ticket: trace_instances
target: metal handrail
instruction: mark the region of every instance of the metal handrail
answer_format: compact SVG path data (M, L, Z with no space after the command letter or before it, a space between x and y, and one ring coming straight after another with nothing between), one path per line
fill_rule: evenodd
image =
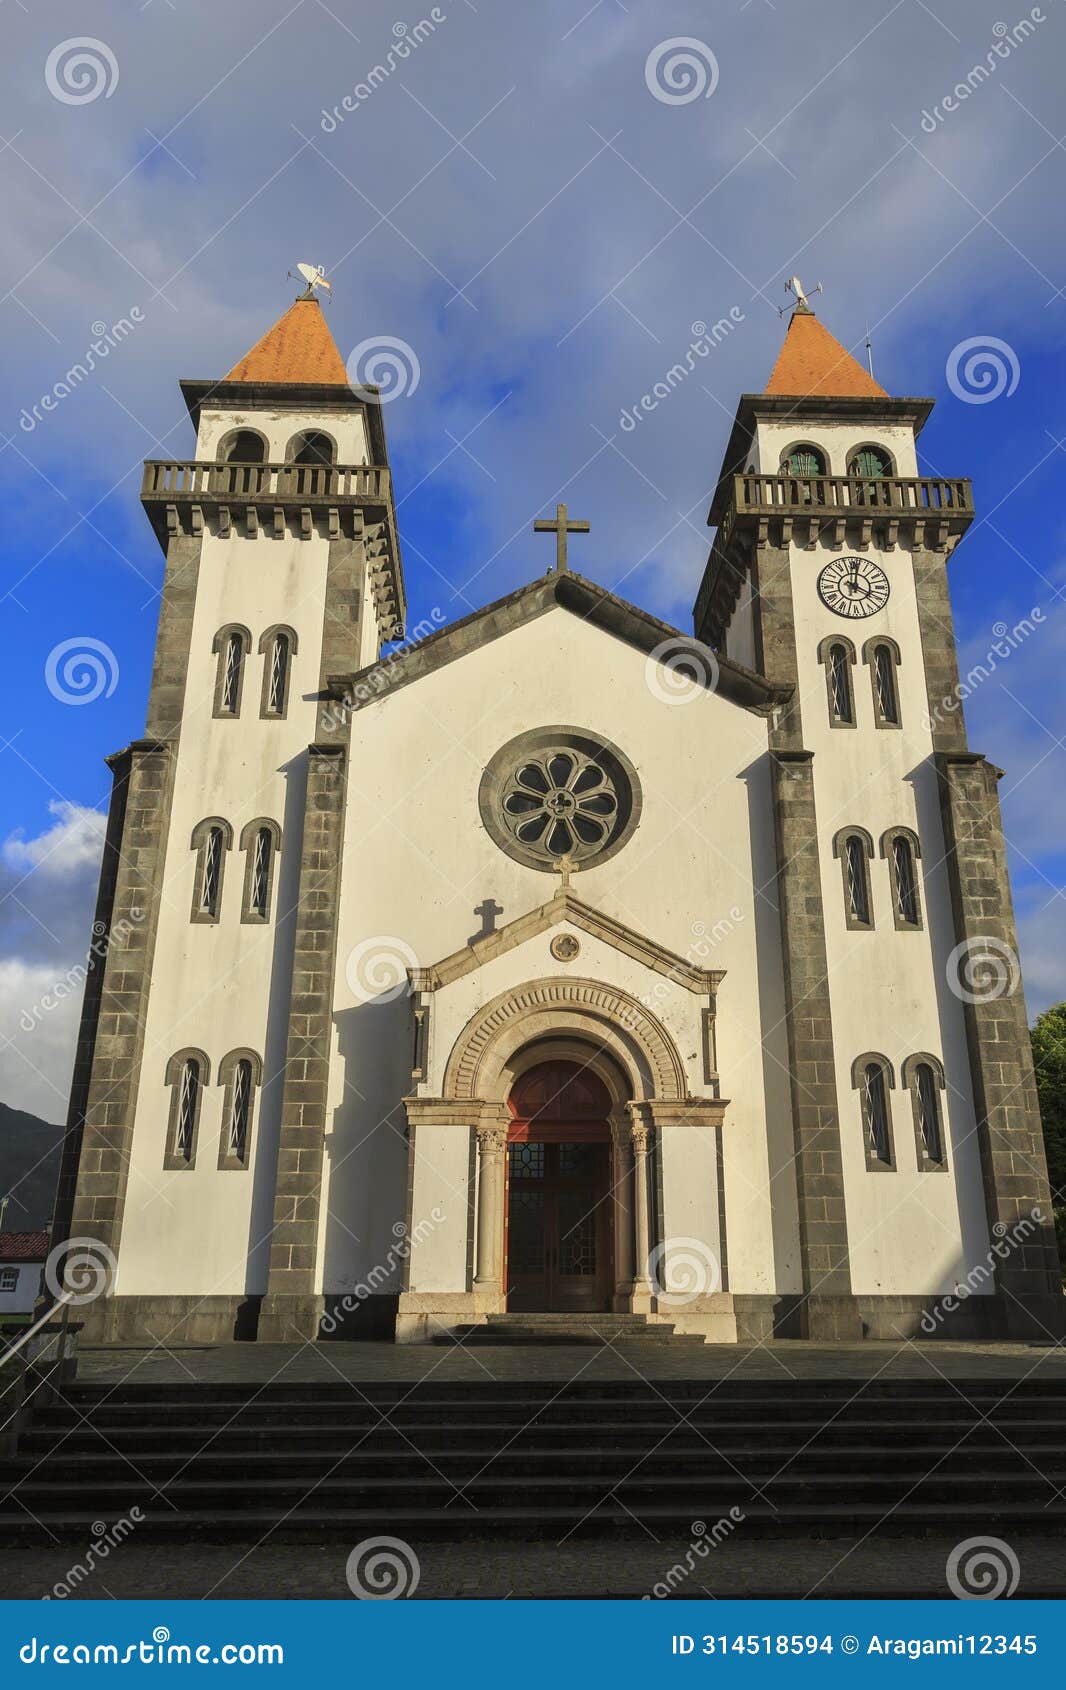
M61 1327L65 1330L69 1319L69 1305L76 1294L72 1291L64 1291L56 1298L54 1303L11 1345L0 1356L0 1369L19 1352L27 1342L53 1319L56 1309L63 1308Z

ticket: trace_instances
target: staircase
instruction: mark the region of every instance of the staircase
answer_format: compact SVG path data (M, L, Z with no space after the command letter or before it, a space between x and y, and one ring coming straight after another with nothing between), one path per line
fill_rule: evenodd
M664 1343L703 1346L703 1335L678 1333L672 1324L650 1322L644 1314L571 1313L491 1314L482 1324L462 1324L451 1334L443 1334L432 1340L440 1346L459 1342L466 1348L475 1347L572 1345L601 1347L606 1343L642 1344L648 1342L658 1345Z
M18 1456L0 1461L0 1542L86 1541L96 1522L112 1523L140 1507L144 1541L247 1540L274 1530L276 1540L354 1541L381 1533L411 1540L544 1536L689 1536L739 1512L746 1535L836 1536L880 1533L1061 1531L1066 1517L1066 1381L961 1381L642 1380L578 1380L384 1383L73 1385L21 1439Z

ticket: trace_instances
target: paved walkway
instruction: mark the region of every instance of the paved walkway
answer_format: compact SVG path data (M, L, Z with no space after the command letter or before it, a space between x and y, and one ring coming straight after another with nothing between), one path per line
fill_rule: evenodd
M283 1383L340 1380L359 1382L479 1381L652 1380L824 1380L861 1381L876 1378L1020 1379L1026 1376L1066 1380L1066 1347L1053 1345L868 1343L825 1347L799 1342L776 1342L763 1346L725 1345L678 1345L629 1341L597 1347L476 1347L333 1342L299 1345L231 1343L214 1346L82 1347L77 1374L80 1382L181 1383Z
M946 1560L959 1539L945 1535L920 1539L744 1541L739 1536L697 1555L689 1541L583 1542L577 1546L501 1540L415 1546L420 1573L416 1598L513 1599L564 1597L639 1599L667 1594L676 1599L826 1597L952 1599L945 1576ZM104 1562L69 1590L72 1598L353 1599L344 1574L351 1545L280 1544L276 1541L240 1544L139 1545L135 1534L115 1548ZM5 1556L5 1597L39 1597L52 1590L80 1558L76 1544L46 1549L20 1547ZM1066 1546L1060 1538L1025 1537L1013 1546L1020 1568L1017 1597L1066 1596Z

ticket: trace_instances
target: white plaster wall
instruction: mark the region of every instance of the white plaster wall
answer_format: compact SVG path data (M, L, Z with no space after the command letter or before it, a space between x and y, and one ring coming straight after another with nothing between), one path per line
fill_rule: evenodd
M336 463L348 466L365 464L370 461L364 412L359 408L345 408L310 416L306 410L253 408L244 411L201 408L196 453L198 461L212 461L216 458L220 440L233 429L244 428L255 430L266 438L268 443L267 462L282 463L288 458L287 448L295 435L310 430L321 431L331 436L337 444Z
M923 725L927 706L912 562L906 549L862 554L881 565L892 587L886 608L861 622L837 618L818 599L817 575L836 552L793 545L791 554L804 742L815 754L815 787L822 852L822 879L853 1286L858 1294L936 1292L951 1288L985 1253L988 1243L962 1008L947 987L946 959L954 940L930 733ZM942 1058L948 1085L942 1096L950 1144L950 1174L918 1172L909 1096L899 1084L902 1060L920 1050ZM858 443L881 442L894 454L899 475L918 474L912 436L902 429L760 424L760 467L775 473L783 448L802 438L826 449L832 474L846 474L846 459ZM892 1094L896 1172L867 1171L858 1096L851 1084L854 1057L870 1049L892 1060L899 1088ZM907 825L920 835L924 928L917 932L895 930L887 863L879 855L879 841L886 827ZM875 838L875 857L870 866L875 925L871 933L846 928L840 862L832 856L832 837L847 823L859 823ZM816 655L823 637L844 633L858 648L853 677L857 727L834 730L829 723L825 672ZM876 729L869 666L860 661L864 642L877 634L888 634L900 645L899 687L902 729Z
M701 693L689 704L664 703L648 684L645 655L558 607L459 660L359 710L353 717L336 1005L337 1033L330 1097L331 1134L343 1152L343 1173L335 1161L328 1206L336 1215L363 1214L367 1229L350 1240L335 1222L324 1226L319 1255L327 1292L365 1275L387 1249L393 1223L404 1215L406 1168L400 1099L411 1087L410 1004L401 996L370 1006L346 976L363 952L393 958L393 969L430 965L462 947L482 926L474 908L490 897L501 908L500 926L548 900L557 878L517 864L494 844L482 825L476 797L483 767L501 745L527 729L556 724L582 728L614 741L638 768L644 799L640 828L613 859L574 878L580 898L700 965L728 971L718 997L718 1051L723 1095L732 1099L723 1136L732 1289L752 1292L793 1287L796 1257L794 1192L787 1175L776 1181L771 1215L770 1166L788 1168L791 1149L779 942L772 887L774 861L763 720L716 695ZM513 952L449 987L453 1009L438 1006L432 1059L438 1084L448 1040L476 1007L519 979L578 971L648 996L653 1012L674 1029L696 1093L703 1089L692 995L655 975L642 980L639 965L581 933L582 955L573 969L551 959L547 934L528 942L528 960ZM465 1182L469 1143L451 1152L444 1178Z
M328 544L324 539L276 538L262 530L256 538L204 536L158 930L116 1286L120 1294L232 1294L265 1290L268 1249L261 1247L250 1262L249 1238L266 1239L270 1223L295 900L308 743L314 738ZM169 1055L187 1045L203 1049L211 1060L211 1082L203 1096L195 1168L165 1172L163 1163L170 1094L163 1077ZM242 1172L217 1169L224 1089L216 1083L221 1057L245 1045L264 1058L264 1088L257 1092L250 1167ZM245 823L261 816L276 819L283 829L273 888L274 919L267 926L240 922L245 859L238 842ZM189 842L195 824L216 813L233 826L234 847L227 857L219 923L191 923L196 855ZM212 717L217 658L210 646L218 628L233 621L246 624L253 635L238 720ZM285 721L259 718L263 658L256 650L260 633L279 621L295 628L298 638Z
M41 1284L43 1267L40 1261L31 1263L24 1262L0 1264L8 1268L14 1267L18 1273L15 1287L10 1291L0 1291L0 1315L27 1314L32 1312Z
M803 419L792 418L781 421L760 421L756 426L754 459L758 472L777 475L785 450L799 443L812 443L825 451L829 476L847 476L847 463L857 448L878 443L886 448L895 462L895 474L901 477L914 477L919 474L914 433L909 425L900 424L888 425L879 421L867 426L859 422L807 424Z

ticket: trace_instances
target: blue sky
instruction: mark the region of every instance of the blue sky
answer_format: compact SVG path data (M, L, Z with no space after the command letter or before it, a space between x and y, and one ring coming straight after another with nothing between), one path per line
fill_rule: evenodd
M322 263L335 282L329 323L345 356L364 339L405 341L418 374L386 409L412 618L463 615L546 568L550 545L529 530L561 498L593 528L573 545L578 568L685 628L707 554L706 510L739 392L763 387L784 332L785 277L824 282L818 314L859 355L869 321L878 377L891 392L937 398L921 447L928 472L972 475L979 517L949 570L964 670L987 653L999 627L1040 611L1036 629L967 700L970 742L1008 771L1001 787L1031 1009L1066 997L1066 806L1063 480L1066 150L1058 138L1066 33L1062 0L1028 8L974 0L823 0L815 10L761 0L699 4L558 0L527 8L458 0L437 8L283 0L212 6L196 0L5 7L5 55L20 71L0 129L4 407L0 431L5 520L0 548L6 681L0 801L0 1007L0 1098L62 1117L77 995L42 1016L34 1005L84 954L109 777L102 758L142 732L163 559L138 502L141 459L192 453L178 378L220 376L288 305L296 260ZM732 313L735 327L694 378L631 431L619 419L686 352L694 325ZM102 643L101 695L75 706L48 689L48 658L66 641ZM1004 342L1005 391L953 392L948 375L963 341ZM698 97L663 100L648 62L680 37L692 41ZM90 375L46 412L40 404L105 326L133 325Z

